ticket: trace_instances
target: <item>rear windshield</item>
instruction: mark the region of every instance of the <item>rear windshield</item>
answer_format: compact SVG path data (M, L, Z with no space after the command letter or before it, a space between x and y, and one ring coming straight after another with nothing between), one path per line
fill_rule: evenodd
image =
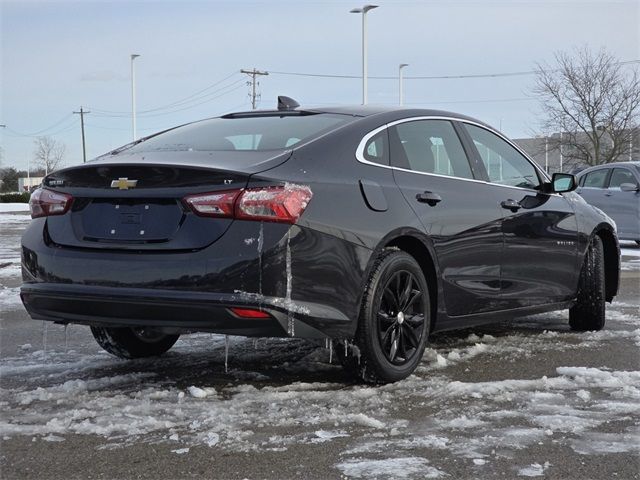
M329 131L353 119L351 116L334 114L310 114L306 115L282 115L228 118L216 118L197 122L173 129L153 137L130 148L129 153L160 151L232 151L236 150L253 151L281 150L291 148L300 143Z

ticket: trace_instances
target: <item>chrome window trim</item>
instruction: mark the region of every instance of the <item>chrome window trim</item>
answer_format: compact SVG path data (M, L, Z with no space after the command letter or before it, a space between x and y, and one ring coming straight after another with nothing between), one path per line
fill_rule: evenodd
M393 121L379 127L371 131L364 136L359 143L355 153L356 159L361 163L369 165L421 175L431 176L492 185L505 188L523 190L537 193L542 193L535 189L505 185L488 181L476 179L470 179L459 177L425 172L421 172L388 165L384 165L366 160L364 156L364 150L367 143L372 137L385 130L396 125L412 121L427 120L437 120L454 121L473 125L486 130L494 134L503 140L519 152L534 168L543 178L550 182L549 176L518 146L499 132L485 125L467 119L451 116L418 116L416 117L409 117ZM554 193L552 195L560 196L560 194Z

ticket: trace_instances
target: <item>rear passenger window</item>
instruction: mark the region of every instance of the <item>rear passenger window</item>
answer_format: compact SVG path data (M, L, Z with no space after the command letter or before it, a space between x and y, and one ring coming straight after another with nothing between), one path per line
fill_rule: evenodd
M600 169L586 174L583 186L587 188L605 188L605 182L609 169Z
M609 188L615 188L619 189L622 183L629 183L634 185L638 184L634 176L630 171L625 168L615 168L610 179Z
M451 123L443 120L417 120L396 125L390 129L392 165L419 172L430 173L472 179L473 175L467 158L461 143Z

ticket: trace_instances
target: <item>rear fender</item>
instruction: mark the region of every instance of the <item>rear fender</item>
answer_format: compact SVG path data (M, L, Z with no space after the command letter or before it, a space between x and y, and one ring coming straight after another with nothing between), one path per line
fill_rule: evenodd
M387 234L379 243L372 253L366 269L361 290L360 305L362 304L363 298L375 261L384 249L393 248L404 251L413 256L420 265L425 275L430 291L432 321L431 325L432 331L439 319L447 318L446 311L443 300L443 288L440 279L440 271L432 240L424 233L414 228L407 227L396 229Z

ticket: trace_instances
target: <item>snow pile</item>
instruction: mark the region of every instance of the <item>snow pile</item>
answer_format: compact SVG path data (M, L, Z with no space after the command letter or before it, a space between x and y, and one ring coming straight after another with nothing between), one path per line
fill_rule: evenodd
M392 479L399 478L438 478L446 474L434 467L429 466L429 462L425 458L417 457L401 457L399 458L375 459L367 459L349 460L338 464L337 466L347 477L362 478L388 478Z
M546 469L548 469L550 465L548 461L543 464L535 463L529 466L522 468L518 471L518 475L521 476L533 477L538 476L543 476Z

